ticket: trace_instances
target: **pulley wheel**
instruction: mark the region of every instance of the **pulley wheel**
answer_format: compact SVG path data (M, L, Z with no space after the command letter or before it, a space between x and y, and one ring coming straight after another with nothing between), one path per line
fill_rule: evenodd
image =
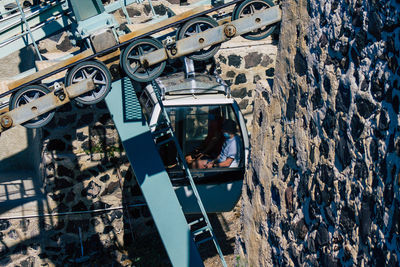
M232 16L232 20L235 20L252 15L257 11L265 10L275 5L271 0L247 0L237 6L234 10ZM274 31L276 26L265 26L263 27L248 33L242 35L245 39L252 40L260 40L265 38L269 36Z
M68 71L65 81L67 87L73 84L81 82L88 79L92 79L96 88L74 99L76 102L87 105L95 104L103 100L107 95L111 88L111 75L107 67L104 63L96 61L86 61L78 64Z
M134 41L126 47L121 57L121 64L123 69L128 76L132 79L139 82L147 82L152 80L158 77L163 71L166 65L166 61L161 62L154 65L145 67L140 62L140 56L144 55L157 50L163 48L163 45L158 40L149 38L145 38Z
M10 106L8 107L12 110L19 107L29 103L51 92L47 87L40 85L29 85L20 90L11 97ZM25 127L34 129L35 128L39 128L44 126L51 121L54 116L54 111L52 112L48 112L37 117L23 124Z
M177 36L178 40L189 37L215 27L219 26L217 21L209 17L197 17L185 23L179 30ZM203 61L208 59L214 56L218 51L221 45L217 44L202 49L199 51L195 52L188 56L190 59L198 61Z

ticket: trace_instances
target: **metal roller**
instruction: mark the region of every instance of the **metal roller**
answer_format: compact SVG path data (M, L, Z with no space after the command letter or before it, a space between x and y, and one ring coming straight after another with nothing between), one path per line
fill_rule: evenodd
M68 73L65 80L66 86L68 86L90 79L94 81L95 89L74 99L76 102L87 105L95 104L103 100L111 89L111 76L110 72L105 64L101 62L97 61L85 61L73 67Z
M136 41L127 46L124 51L121 57L121 63L122 67L125 72L130 78L139 82L147 82L152 80L158 77L163 71L166 65L166 62L161 62L150 67L145 64L140 62L140 57L160 49L164 47L160 42L155 39L149 38L145 38Z

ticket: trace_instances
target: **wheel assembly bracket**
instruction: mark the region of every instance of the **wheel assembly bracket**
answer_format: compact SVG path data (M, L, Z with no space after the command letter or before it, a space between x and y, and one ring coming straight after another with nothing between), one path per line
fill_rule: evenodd
M71 99L88 92L95 88L93 80L89 79L70 86L66 88L62 85L58 84L55 85L53 91L26 104L18 107L0 116L0 124L1 126L0 133L13 127L22 124L35 118L41 115L51 111L58 107L70 102Z
M233 37L245 34L263 27L278 23L281 19L281 11L279 6L274 6L265 10L255 12L253 15L234 20L227 25L222 25L177 41L175 45L174 51L168 49L162 48L144 55L139 58L143 65L150 66L159 63L169 58L175 58L182 57L208 47L228 40Z
M159 49L153 52L140 56L140 61L143 66L147 68L148 67L164 61L168 59L169 56L167 55L173 52L172 50L176 51L175 54L177 54L177 49L175 45L171 46L172 49L167 51L166 49Z
M54 84L54 88L53 92L56 97L61 101L64 101L66 98L66 94L63 87L58 83L56 83Z

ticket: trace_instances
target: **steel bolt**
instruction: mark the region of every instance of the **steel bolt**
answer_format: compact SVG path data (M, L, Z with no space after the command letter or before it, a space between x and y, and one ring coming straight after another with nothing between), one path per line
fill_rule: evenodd
M13 121L11 117L7 115L6 115L2 117L1 116L0 123L3 128L7 128L6 129L11 127L13 123Z
M234 37L236 33L236 27L233 25L226 25L224 28L224 32L227 37L230 38Z
M63 93L58 96L58 97L60 101L64 101L66 97L64 93Z
M204 38L200 38L199 41L199 43L204 43L205 39L204 41Z
M173 55L173 56L177 54L177 52L178 52L176 47L172 47L170 50L171 55Z

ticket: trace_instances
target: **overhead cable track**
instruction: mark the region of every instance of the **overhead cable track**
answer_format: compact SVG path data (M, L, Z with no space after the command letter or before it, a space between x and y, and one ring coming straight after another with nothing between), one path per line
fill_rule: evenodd
M179 39L171 45L167 43L165 46L160 43L156 50L139 56L140 64L145 67L163 62L164 66L167 59L177 58L183 56L190 55L193 51L200 50L207 46L214 46L223 42L228 41L233 37L243 35L256 29L274 24L280 20L280 11L279 7L275 6L264 11L260 11L252 15L234 20L230 23L221 25L179 40ZM88 66L103 74L105 84L111 82L112 77L104 63L91 61L86 60L97 56L106 54L108 50L113 50L135 40L139 39L139 43L147 43L154 44L149 38L138 39L143 35L163 30L159 28L141 35L136 36L129 40L118 45L94 54L89 49L71 58L60 62L48 68L43 70L44 74L39 72L8 84L11 89L0 96L0 98L13 93L23 88L25 90L33 86L42 94L47 90L43 90L40 85L35 85L35 82L53 75L74 65L74 69L84 68ZM17 98L13 97L14 100L10 106L12 110L7 114L0 116L0 123L4 130L8 129L15 125L23 123L35 117L33 113L37 116L52 110L51 104L54 108L67 102L65 102L53 105L54 102L41 101L39 105L46 109L36 109L29 113L29 108L38 107L38 104L32 103L28 106L18 107ZM122 63L128 57L133 49L131 45L137 45L138 43L133 43L129 46L121 54ZM112 85L105 85L100 88L101 95L105 96ZM69 70L65 87L71 85L71 77L70 72L76 75L77 71ZM72 94L73 97L76 97L88 91L82 88ZM129 77L133 79L129 69L125 69L125 62L122 67ZM48 121L43 118L43 123L39 122L31 126L40 125L44 125L51 119L49 116ZM149 74L153 79L163 71L162 69L154 74ZM99 98L94 102L90 102L80 99L86 104L91 104L99 102ZM163 26L168 29L173 23L181 23L181 21L177 21ZM29 102L35 102L41 100L36 97ZM202 12L211 12L209 9ZM43 96L47 98L52 99L50 96ZM18 91L15 95L22 94ZM103 87L108 89L101 90ZM184 19L190 19L190 16ZM41 110L46 112L37 112ZM154 24L150 27L154 28ZM142 82L148 81L144 79Z
M128 40L124 42L118 44L99 52L97 52L91 55L78 60L46 74L40 77L34 79L26 83L20 85L4 93L0 94L0 98L2 98L17 91L25 86L29 85L34 84L41 81L46 78L50 77L60 72L68 69L80 63L93 59L97 57L102 56L117 49L125 46L139 39L162 31L175 26L179 25L196 17L202 16L233 5L237 3L244 1L242 0L232 0L234 1L218 6L212 8L195 14L182 19L178 21L173 22L161 27L139 35L135 36Z

